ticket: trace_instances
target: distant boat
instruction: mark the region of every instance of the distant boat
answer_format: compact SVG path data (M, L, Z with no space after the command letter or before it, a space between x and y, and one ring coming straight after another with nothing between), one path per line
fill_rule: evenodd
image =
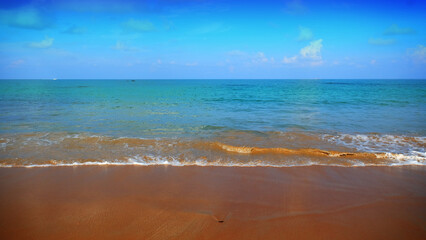
M53 78L53 80L57 80L57 78Z

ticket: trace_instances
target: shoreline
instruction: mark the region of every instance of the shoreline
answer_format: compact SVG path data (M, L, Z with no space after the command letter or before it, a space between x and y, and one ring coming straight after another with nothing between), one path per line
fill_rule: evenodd
M117 238L132 239L260 239L313 239L329 238L337 239L421 239L426 237L426 166L377 166L355 167L325 166L275 167L207 167L190 166L178 167L166 165L162 166L110 166L39 167L31 168L22 167L0 168L0 238L29 239L113 239Z
M0 169L2 168L9 169L14 168L21 169L48 168L90 167L173 167L182 168L186 167L227 168L293 168L316 167L321 167L344 168L375 168L390 167L388 168L397 167L422 167L426 168L426 165L422 164L411 163L407 164L402 164L396 163L389 165L382 164L382 165L377 164L357 165L349 165L327 164L319 164L297 165L253 165L231 164L216 165L212 164L180 164L171 162L163 163L131 163L109 162L85 162L81 163L80 162L76 163L71 163L49 164L27 165L0 165Z
M260 133L239 131L218 131L209 136L189 138L182 137L170 138L155 138L117 137L87 133L52 132L4 135L0 134L0 167L4 166L95 165L162 165L185 166L258 166L273 167L322 165L329 166L426 165L426 157L424 153L426 141L425 137L411 137L400 135L360 134L336 134L289 132L264 132Z

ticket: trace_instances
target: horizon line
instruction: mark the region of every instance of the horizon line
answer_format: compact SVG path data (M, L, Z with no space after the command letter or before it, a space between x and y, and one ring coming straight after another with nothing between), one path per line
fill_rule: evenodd
M48 80L52 81L71 80L136 80L141 80L139 81L148 80L426 80L426 78L0 78L0 81L7 80Z

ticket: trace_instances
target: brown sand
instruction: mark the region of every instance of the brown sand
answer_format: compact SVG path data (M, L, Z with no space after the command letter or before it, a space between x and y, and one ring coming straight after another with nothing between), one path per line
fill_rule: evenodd
M24 168L0 168L0 239L426 239L426 167L361 167L355 168L325 167L259 168L214 167L182 167L158 166L154 167L120 166L84 166L78 167Z

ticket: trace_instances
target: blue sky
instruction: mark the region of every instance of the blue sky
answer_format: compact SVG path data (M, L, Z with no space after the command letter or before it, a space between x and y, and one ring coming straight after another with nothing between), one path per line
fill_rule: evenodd
M74 0L64 1L43 0L19 1L0 1L0 78L75 78L122 79L249 78L426 78L426 3L422 1L324 1L295 0L283 1L160 0L154 1Z

